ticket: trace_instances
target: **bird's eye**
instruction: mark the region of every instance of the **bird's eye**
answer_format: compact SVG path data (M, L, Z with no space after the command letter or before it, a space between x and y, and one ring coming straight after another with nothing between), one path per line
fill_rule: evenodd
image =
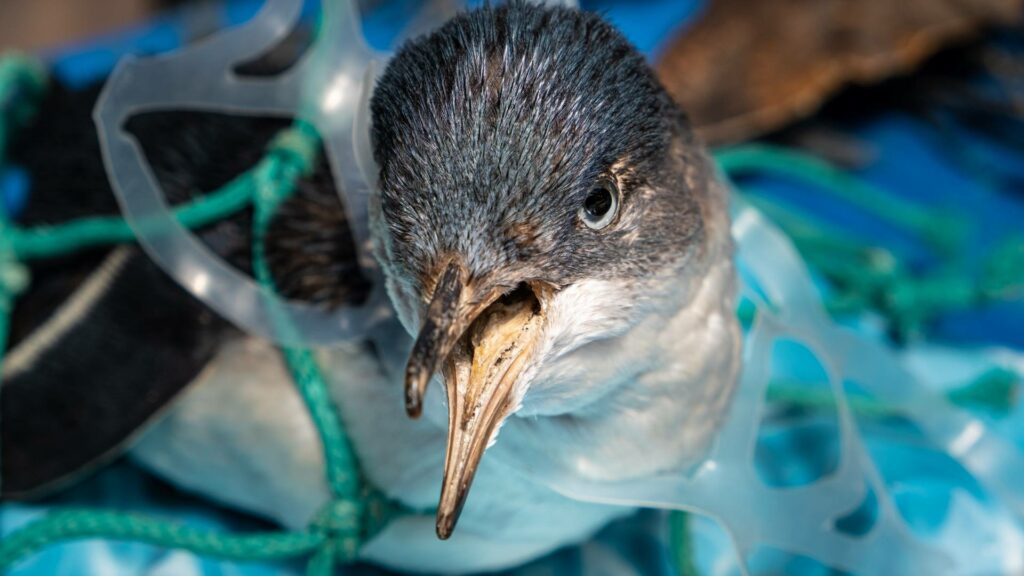
M613 221L618 211L619 203L619 191L614 182L606 181L594 187L588 194L579 210L579 216L586 226L595 230L599 230L605 227Z

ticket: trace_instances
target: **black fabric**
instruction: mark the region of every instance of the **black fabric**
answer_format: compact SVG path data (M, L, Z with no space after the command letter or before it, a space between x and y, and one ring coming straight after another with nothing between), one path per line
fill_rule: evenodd
M98 85L74 94L56 83L46 94L40 106L40 112L31 128L16 133L9 149L10 163L26 170L32 177L32 193L23 211L18 215L17 222L23 226L56 223L87 214L113 214L118 210L103 170L99 146L90 118L92 107L99 92ZM48 317L50 312L68 296L105 255L105 249L69 257L33 262L30 267L33 283L30 291L20 296L11 321L10 345L14 346Z
M110 456L196 377L224 340L238 334L163 273L138 247L130 246L128 257L87 311L27 369L0 384L0 497L31 497L61 485ZM57 84L48 91L34 125L20 133L13 142L11 160L31 175L30 201L16 221L22 225L55 224L85 216L118 214L118 207L105 172L91 112L100 88L72 92ZM296 194L281 207L268 232L268 261L283 294L328 308L364 300L370 286L359 272L347 222L322 154L315 174L299 183ZM194 112L161 112L133 117L125 128L138 139L168 202L175 205L219 188L261 160L271 139L291 121L281 118L256 118ZM30 263L31 289L19 297L12 315L11 350L28 340L74 294L112 252L107 247ZM250 273L251 213L250 209L199 231L201 240L243 273Z
M123 442L191 381L215 352L217 343L230 334L226 325L170 280L137 247L130 247L128 257L87 312L27 369L3 382L0 395L0 494L5 498L30 496L69 479L92 462L114 453ZM117 205L106 177L91 113L99 88L72 93L58 84L48 91L35 124L19 134L12 145L12 161L31 175L30 201L18 218L19 225L56 224L84 216L117 214ZM129 127L141 140L170 201L177 203L223 183L258 160L263 146L281 125L280 120L241 135L218 126L166 117L139 118ZM23 342L53 315L109 255L110 249L95 249L70 256L30 262L32 285L17 301L12 318L11 350ZM222 236L244 225L245 215L205 231L215 249L229 249ZM225 153L241 143L247 144L233 154ZM217 135L225 145L217 147Z
M19 497L69 478L86 465L112 453L132 432L144 423L191 381L212 355L225 332L223 322L173 284L136 248L125 248L132 253L112 279L101 300L54 346L42 354L27 371L22 371L3 383L0 426L2 434L2 488L4 497Z

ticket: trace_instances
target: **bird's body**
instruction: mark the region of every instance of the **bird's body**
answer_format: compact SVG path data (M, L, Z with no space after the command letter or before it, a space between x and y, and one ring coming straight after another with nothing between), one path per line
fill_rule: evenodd
M434 536L432 511L440 490L446 437L444 406L430 401L443 395L437 386L428 401L425 420L409 420L402 409L401 364L385 365L363 344L345 346L320 353L321 364L331 376L332 392L367 475L374 485L408 506L429 512L400 520L363 549L364 559L398 569L449 573L491 570L519 564L559 547L585 539L609 521L633 511L626 508L577 502L553 490L567 474L598 480L637 478L695 463L706 448L739 366L732 313L733 270L726 258L704 277L674 278L697 294L689 307L655 313L630 336L591 348L593 353L566 364L552 364L547 380L553 385L561 378L641 378L645 386L630 386L562 413L545 414L527 402L506 424L481 468L457 531L448 542ZM226 347L173 410L135 445L133 457L160 475L192 491L299 529L330 499L317 434L280 358L268 343L249 338ZM712 398L693 398L692 393L711 392ZM620 354L608 354L608 346L624 349Z
M530 389L514 392L516 408L492 441L457 530L446 543L435 539L429 514L400 520L364 548L366 558L397 568L455 572L503 568L584 538L629 509L579 502L556 492L567 477L604 481L639 478L696 464L706 451L733 389L739 361L726 193L714 180L708 159L688 137L684 120L633 50L607 25L594 16L519 4L469 13L396 55L374 98L375 142L383 178L374 230L398 316L387 337L388 354L361 344L325 351L321 356L344 420L369 481L416 511L434 509L444 473L449 404L439 385L429 388L419 421L403 416L402 370L418 323L417 286L435 270L441 252L461 252L478 274L509 275L507 292L522 278L544 278L558 292L544 305L545 324L534 362L524 373ZM301 527L328 500L315 435L276 355L253 341L222 352L199 386L135 450L136 457L182 485ZM543 211L558 209L561 199L545 205L545 195L571 196L575 185L565 163L580 169L610 169L635 182L631 194L655 204L653 185L674 186L663 210L650 212L647 230L620 231L621 244L572 238L575 229L544 228ZM597 136L613 144L606 152L577 144ZM254 466L261 483L246 483Z
M372 135L381 184L371 200L371 231L396 315L367 340L318 352L367 480L386 494L420 513L395 520L362 549L363 558L394 568L455 573L508 567L586 537L628 509L576 501L557 490L569 478L604 481L640 478L697 464L707 451L736 384L741 337L734 313L734 277L726 195L682 114L629 43L599 16L514 2L464 13L429 36L411 42L394 57L374 92ZM298 528L329 500L318 438L277 352L257 338L227 338L190 388L133 449L135 459L185 488ZM311 243L288 244L299 262Z

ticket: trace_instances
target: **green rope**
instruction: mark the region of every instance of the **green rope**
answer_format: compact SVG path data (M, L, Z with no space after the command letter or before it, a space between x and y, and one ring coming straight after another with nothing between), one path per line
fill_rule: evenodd
M866 239L836 231L832 227L747 187L742 189L743 197L783 229L812 268L824 275L836 291L824 303L833 315L857 313L872 309L886 317L894 334L904 338L925 332L927 323L944 313L972 308L989 301L1021 297L1024 292L1024 237L1017 236L1005 239L983 261L982 274L972 275L964 263L955 261L933 273L911 273L893 252ZM755 144L725 150L715 155L720 167L733 178L754 172L777 175L812 185L865 209L923 238L949 256L957 255L962 251L963 237L969 227L965 221L948 214L935 214L893 197L811 156L771 146Z
M961 386L949 390L944 393L945 398L958 407L986 411L996 414L1007 414L1017 401L1021 378L1015 371L997 366L986 371ZM810 386L795 382L779 381L770 383L765 396L768 402L786 404L811 409L835 409L835 396L828 386ZM847 404L853 414L862 417L878 419L898 416L903 413L901 408L869 396L846 393Z
M907 269L891 251L864 241L860 243L852 236L828 232L826 225L816 223L813 218L797 214L780 204L754 194L749 189L744 192L748 200L783 229L812 268L828 279L835 292L825 300L826 308L834 315L862 312L871 308L886 317L894 333L904 337L924 333L927 323L941 315L953 311L971 309L990 301L1020 298L1024 291L1024 238L1017 236L1004 239L982 262L982 273L975 275L968 273L965 266L957 264L948 265L930 273L914 273Z
M964 221L953 214L936 213L911 204L850 175L826 162L809 155L779 147L762 144L749 144L717 151L715 157L720 167L732 177L750 173L769 173L812 185L899 227L910 231L944 253L949 253L960 244L966 232Z
M19 260L50 258L100 246L134 242L136 236L130 227L121 217L85 217L59 225L45 225L27 229L14 228L10 233L11 248ZM278 159L265 158L250 172L244 174L217 191L191 201L174 209L172 213L183 226L192 229L205 226L238 212L250 204L255 180L265 173L277 170Z
M309 554L323 545L327 535L316 531L290 532L274 532L240 535L231 535L209 530L204 530L173 522L155 519L135 514L94 509L69 509L51 512L41 519L31 523L0 540L0 571L55 543L95 538L134 542L189 551L195 554L227 560L247 562L284 560Z
M689 513L682 511L673 511L669 516L669 536L671 559L679 576L699 576L693 552L692 533L690 524L693 518Z
M354 453L332 404L325 379L311 351L305 348L285 347L282 352L321 435L324 446L329 484L336 497L353 498L358 495L360 484L358 476L351 472L357 468ZM313 129L305 124L299 124L296 128L280 136L272 148L272 154L280 154L289 160L279 163L279 173L268 173L265 178L257 179L257 190L254 214L254 254L253 263L254 275L261 285L273 291L274 283L265 256L265 234L272 216L279 206L292 192L298 176L310 174L317 149L318 137ZM276 310L279 330L287 330L291 328L282 310ZM291 184L279 185L278 181Z
M282 351L287 365L320 435L325 459L327 477L334 499L318 516L316 523L333 534L327 545L315 555L306 570L311 575L326 575L332 573L335 561L350 562L356 558L360 542L365 510L361 497L361 481L354 452L331 400L327 383L310 349L285 346ZM256 179L253 226L254 231L253 258L254 275L260 284L272 291L274 283L266 258L265 236L272 217L281 203L290 196L299 177L311 174L319 143L319 136L311 126L300 122L294 128L281 134L271 146L270 157L280 157L276 170L260 174ZM268 299L278 330L289 331L292 327L285 313Z

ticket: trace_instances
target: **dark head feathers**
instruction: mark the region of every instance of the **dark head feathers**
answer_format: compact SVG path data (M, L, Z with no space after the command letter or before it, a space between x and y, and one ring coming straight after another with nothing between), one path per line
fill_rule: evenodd
M670 252L677 254L701 227L694 194L687 193L686 164L698 164L698 154L685 118L651 72L645 60L616 29L596 15L574 10L514 2L461 14L432 34L404 45L379 81L372 100L374 155L380 167L382 211L388 229L393 263L414 282L425 282L445 253L459 253L475 275L502 269L563 284L585 276L638 274L657 266ZM583 200L602 178L613 178L623 190L622 221L598 233L581 226L576 214Z

